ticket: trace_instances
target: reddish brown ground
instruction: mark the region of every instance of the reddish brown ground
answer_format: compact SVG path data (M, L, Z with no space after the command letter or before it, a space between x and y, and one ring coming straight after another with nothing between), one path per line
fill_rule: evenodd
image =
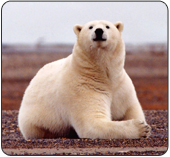
M127 54L126 59L125 69L132 79L136 89L139 100L141 103L148 123L152 128L152 135L147 139L130 139L132 140L124 139L108 139L104 140L98 139L69 139L65 138L51 139L24 140L19 130L17 121L18 111L23 95L23 94L31 79L42 66L47 63L67 56L69 54L63 53L10 53L6 54L2 53L2 125L2 148L5 153L13 155L161 155L165 153L167 149L168 140L167 139L168 135L167 118L167 110L154 110L157 109L167 109L167 54L165 53L156 54L152 52L145 53Z

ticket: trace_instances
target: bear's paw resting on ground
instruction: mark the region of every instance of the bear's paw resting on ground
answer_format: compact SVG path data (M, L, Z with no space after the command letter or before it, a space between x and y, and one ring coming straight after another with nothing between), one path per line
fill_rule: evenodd
M69 137L71 130L75 130L79 138L98 138L103 139L118 138L135 138L148 137L150 134L150 128L147 124L141 107L136 94L135 89L131 80L124 69L125 53L124 43L121 36L123 25L121 22L113 23L106 21L92 21L82 26L78 25L74 25L74 31L77 37L77 41L74 46L72 54L66 58L48 64L41 68L32 80L26 90L20 107L18 120L20 129L25 139L42 138Z

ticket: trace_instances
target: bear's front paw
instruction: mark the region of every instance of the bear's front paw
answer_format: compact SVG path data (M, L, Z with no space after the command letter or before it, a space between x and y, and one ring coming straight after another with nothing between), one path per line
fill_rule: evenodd
M151 134L151 127L149 125L142 121L138 120L135 119L134 122L135 125L138 129L138 137L140 138L145 137L143 138L148 138Z

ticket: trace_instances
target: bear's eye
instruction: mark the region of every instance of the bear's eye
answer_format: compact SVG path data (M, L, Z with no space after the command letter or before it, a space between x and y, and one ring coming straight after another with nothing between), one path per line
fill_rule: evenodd
M94 26L90 26L89 29L92 29L93 27Z
M109 29L110 28L107 24L106 28Z

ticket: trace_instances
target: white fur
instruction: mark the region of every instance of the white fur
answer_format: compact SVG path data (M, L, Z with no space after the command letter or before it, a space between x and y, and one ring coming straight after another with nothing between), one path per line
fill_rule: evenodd
M123 24L120 22L113 24L107 21L92 21L83 26L79 25L74 26L74 31L77 36L77 41L75 44L72 54L66 58L45 65L36 75L32 80L25 92L19 112L18 123L19 121L19 127L25 139L32 138L59 137L67 136L70 132L70 128L73 127L80 138L99 138L103 139L112 138L139 138L144 136L148 137L150 133L150 128L146 123L144 115L131 80L124 69L125 51L124 44L121 36L121 32L123 29ZM104 32L102 37L108 39L105 41L93 41L94 37L94 32L97 28L101 28ZM109 29L105 28L108 24ZM90 25L94 28L89 29Z

